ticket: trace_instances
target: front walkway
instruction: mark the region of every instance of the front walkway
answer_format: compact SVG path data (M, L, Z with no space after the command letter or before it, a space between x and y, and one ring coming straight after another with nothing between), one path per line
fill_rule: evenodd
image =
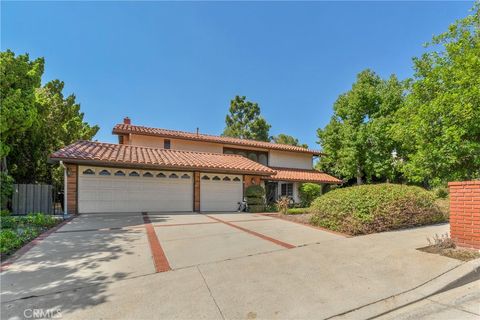
M78 217L41 242L1 273L2 319L25 317L24 310L37 309L58 311L64 319L117 319L121 318L168 319L251 319L255 318L282 319L296 318L313 319L326 318L415 287L459 265L460 261L421 252L414 249L426 245L426 237L447 231L448 225L436 226L350 238L266 216L251 214L139 214L128 213L124 214L91 214Z

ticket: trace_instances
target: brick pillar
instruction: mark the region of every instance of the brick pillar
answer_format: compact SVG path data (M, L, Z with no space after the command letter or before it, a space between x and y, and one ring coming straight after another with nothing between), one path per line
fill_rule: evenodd
M466 181L462 182L452 182L448 183L450 195L450 235L452 239L458 246L471 248L480 249L480 181Z
M246 188L253 184L257 185L261 185L261 176L249 175L244 175L244 188Z
M69 214L78 214L78 209L77 205L78 203L78 195L77 191L78 183L78 165L72 164L64 164L67 168L67 180L66 184L67 188L67 210Z
M198 172L194 172L194 200L193 198L194 204L194 211L199 212L200 212L200 173Z

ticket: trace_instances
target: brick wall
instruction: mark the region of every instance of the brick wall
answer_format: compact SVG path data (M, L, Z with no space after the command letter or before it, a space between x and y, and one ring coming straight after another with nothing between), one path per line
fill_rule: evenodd
M77 197L78 175L78 165L72 164L65 164L68 170L67 181L67 210L69 214L78 214L77 207L78 201Z
M480 249L480 181L466 181L462 182L449 182L450 200L450 236L458 246L472 248Z

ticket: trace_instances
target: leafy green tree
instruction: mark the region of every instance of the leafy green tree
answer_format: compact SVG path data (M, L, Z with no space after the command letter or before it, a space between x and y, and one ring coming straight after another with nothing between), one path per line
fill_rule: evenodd
M83 120L84 115L80 110L80 105L76 103L74 94L65 97L63 93L64 83L58 80L54 80L35 90L35 106L37 116L31 127L21 134L18 138L14 149L9 156L11 171L17 182L31 183L36 182L45 182L60 185L62 181L61 170L58 165L52 165L47 163L48 156L55 151L78 140L90 140L98 131L98 126L91 126Z
M285 144L295 146L299 146L304 148L308 148L308 145L306 144L300 144L297 138L295 138L292 136L286 134L282 134L282 133L275 136L273 136L272 139L273 142L279 144Z
M404 95L404 89L402 84L394 75L386 80L382 79L371 70L365 70L358 74L357 79L349 91L341 95L334 104L334 113L329 124L323 129L318 129L317 134L322 147L327 156L321 158L317 165L319 169L341 176L347 179L356 178L358 184L375 179L392 179L395 175L392 158L392 151L396 149L395 143L390 137L389 131L394 121L393 116L403 103Z
M224 129L223 136L257 140L260 141L270 141L269 131L271 127L260 114L260 108L257 103L247 101L245 96L236 96L230 103L229 113L226 117L226 128Z
M452 24L447 32L435 37L429 45L436 49L414 59L415 75L409 86L409 93L404 106L397 113L398 122L392 130L395 138L401 145L401 169L408 181L433 186L446 183L447 181L480 178L480 172L480 7L480 3L476 2L473 14Z
M318 197L322 194L322 189L321 185L314 183L302 183L299 189L299 194L302 206L303 207L308 207L311 205L312 201Z
M4 52L0 52L0 156L4 162L4 157L12 150L12 145L17 137L31 126L36 118L35 99L35 89L40 87L42 74L44 69L44 58L39 58L31 61L28 54L20 55L16 56L12 51L8 50ZM1 167L6 167L4 163Z

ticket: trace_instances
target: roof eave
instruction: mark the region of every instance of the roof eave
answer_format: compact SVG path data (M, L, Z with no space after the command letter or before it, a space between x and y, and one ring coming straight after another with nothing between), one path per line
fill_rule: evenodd
M263 171L240 169L217 168L192 166L179 166L148 164L114 161L116 162L108 161L85 159L72 158L64 157L58 157L50 156L47 162L52 163L62 161L66 163L70 163L86 165L101 166L119 167L134 168L138 168L164 170L182 170L195 171L210 172L238 174L245 174L265 176L271 176L276 174L276 171Z
M132 134L148 136L165 137L182 140L197 141L202 141L220 144L229 145L235 145L248 147L248 144L233 143L225 142L214 142L207 140L209 139L204 139L200 137L196 138L182 137L178 137L173 135L153 133L143 132L137 132L133 130L118 129L115 126L112 130L112 134ZM323 156L323 153L307 149L303 150L288 150L279 148L259 147L255 148L270 150L275 150L287 152L302 153L310 154L313 156Z

